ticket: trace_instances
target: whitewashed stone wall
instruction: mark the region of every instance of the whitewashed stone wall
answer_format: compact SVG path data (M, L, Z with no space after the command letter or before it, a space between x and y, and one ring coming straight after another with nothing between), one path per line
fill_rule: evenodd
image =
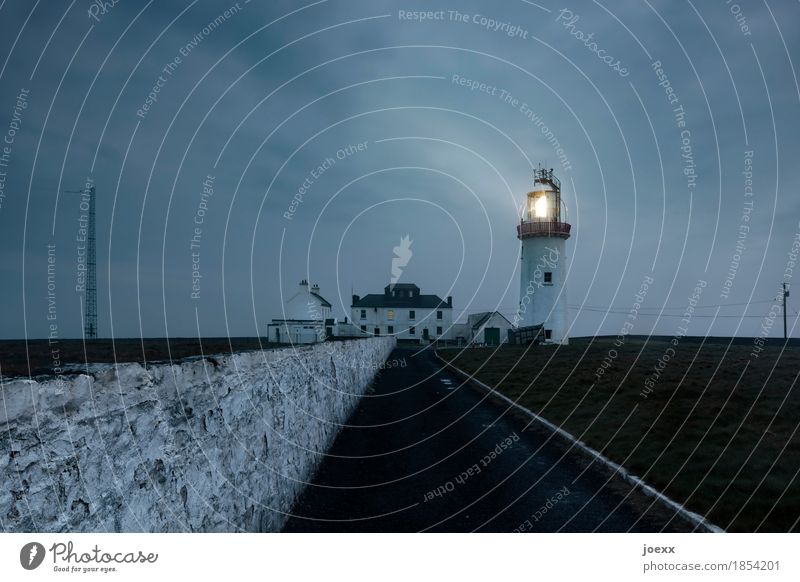
M0 531L35 532L95 531L154 532L195 531L279 531L293 503L315 471L338 432L394 346L394 339L384 337L265 352L250 352L154 365L125 364L101 368L94 374L5 381L0 402Z

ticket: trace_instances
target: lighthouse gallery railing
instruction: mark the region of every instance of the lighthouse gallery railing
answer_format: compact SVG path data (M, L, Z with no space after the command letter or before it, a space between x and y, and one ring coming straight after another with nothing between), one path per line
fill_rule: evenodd
M530 222L522 222L517 226L518 238L522 238L534 236L557 236L570 237L571 224L562 222L546 221L532 221Z

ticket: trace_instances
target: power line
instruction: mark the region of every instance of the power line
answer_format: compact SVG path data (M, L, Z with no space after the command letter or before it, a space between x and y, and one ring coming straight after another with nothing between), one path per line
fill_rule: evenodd
M697 306L693 309L704 309L719 307L728 307L769 303L776 301L774 300L761 300L742 303L732 303L708 305ZM586 306L570 305L569 307L573 309L579 308L584 309L599 309L604 310L608 309L615 310L620 310L626 312L624 307L613 306L608 308L600 306ZM669 307L665 306L664 308L648 307L643 307L638 311L647 310L685 310L686 307L673 306Z
M568 305L569 309L579 311L584 310L628 314L629 310L627 308L615 306L607 307L588 305L584 306L578 305ZM722 308L728 307L743 306L772 303L776 300L763 300L740 303L732 303L696 306L693 309L707 309L719 307ZM480 307L473 305L469 305L469 311L473 313L496 311L505 314L514 314L518 311L509 307L499 306L487 307ZM648 311L655 312L656 315L661 312L662 308L652 307L641 307L638 312L641 313ZM665 306L663 310L686 310L686 307L670 306ZM462 308L461 311L466 312L467 308Z
M571 305L567 307L573 311L586 311L611 314L628 315L631 310L619 307L586 306ZM637 314L643 316L675 317L682 318L686 315L663 313L663 310L686 310L686 307L668 306L662 308L653 307L649 308L643 307L638 310ZM694 310L701 309L720 308L755 305L776 302L775 298L768 300L761 300L739 303L732 303L695 306ZM763 319L765 315L718 315L691 313L692 318L756 318ZM475 306L470 306L470 310L474 313L495 311L504 315L518 315L518 310L507 310L500 308L480 309ZM795 310L795 317L800 317L800 313ZM466 313L467 309L463 309L461 313Z
M734 318L738 319L745 318L756 318L763 319L765 315L723 315L701 314L692 313L690 318ZM627 315L631 312L628 311L619 311L600 309L592 309L590 308L578 309L570 307L574 311L589 311L614 314ZM639 312L637 316L644 316L673 317L682 318L686 315L675 314L653 313Z

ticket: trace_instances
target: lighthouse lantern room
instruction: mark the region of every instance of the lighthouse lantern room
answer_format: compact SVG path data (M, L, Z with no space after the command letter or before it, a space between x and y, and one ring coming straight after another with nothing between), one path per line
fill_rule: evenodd
M532 326L542 326L540 338L546 342L568 344L568 317L565 278L566 256L565 252L566 242L570 235L571 227L562 217L561 185L553 170L539 168L534 172L534 190L528 193L520 223L517 227L517 235L521 242L521 263L519 321L520 328Z

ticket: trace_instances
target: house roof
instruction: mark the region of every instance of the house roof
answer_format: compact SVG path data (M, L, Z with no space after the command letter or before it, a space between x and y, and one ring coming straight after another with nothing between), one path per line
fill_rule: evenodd
M309 294L315 297L319 300L320 300L321 304L326 307L332 307L331 304L320 295L314 292L309 292Z
M351 307L356 308L375 308L379 307L412 308L440 308L453 309L448 303L436 295L416 295L412 297L396 297L384 294L369 294L354 302Z
M433 308L443 308L452 309L452 305L438 296L433 294L429 295L420 294L418 285L411 283L397 283L384 286L384 294L369 294L360 299L357 295L353 296L352 308L374 308L383 307L432 309Z
M510 325L512 325L510 321L498 311L494 311L490 312L484 312L480 313L472 314L468 316L468 324L473 329L479 328L487 322L492 316L496 314L504 319Z
M384 288L386 292L393 290L419 290L419 288L416 284L410 283L396 283L388 285Z

